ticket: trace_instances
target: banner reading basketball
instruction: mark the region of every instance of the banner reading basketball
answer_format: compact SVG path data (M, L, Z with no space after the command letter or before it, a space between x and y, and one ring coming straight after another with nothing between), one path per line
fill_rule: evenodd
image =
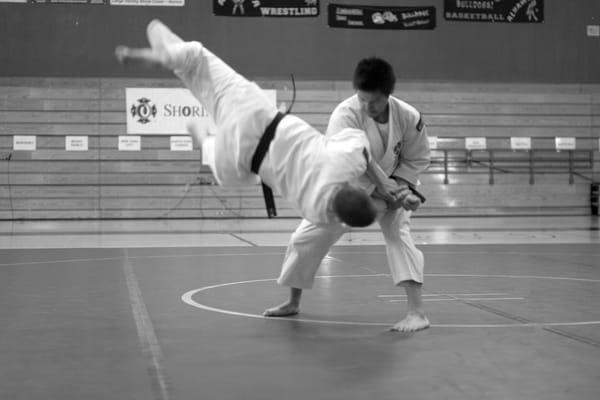
M544 20L544 0L444 0L444 16L446 20L453 21L486 22L527 23L542 23Z
M189 121L193 120L209 133L214 133L215 129L213 122L203 107L188 89L180 88L126 88L127 134L155 134L159 135L188 134L187 126ZM276 90L264 90L275 105L276 99Z

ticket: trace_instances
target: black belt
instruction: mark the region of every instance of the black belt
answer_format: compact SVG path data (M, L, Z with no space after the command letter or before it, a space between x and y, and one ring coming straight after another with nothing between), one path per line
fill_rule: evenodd
M279 123L286 114L279 112L267 127L259 142L252 159L251 166L251 171L256 174L258 174L259 169L269 148L270 143L274 138L276 129ZM273 193L271 188L263 182L261 182L268 218L271 218L277 215Z

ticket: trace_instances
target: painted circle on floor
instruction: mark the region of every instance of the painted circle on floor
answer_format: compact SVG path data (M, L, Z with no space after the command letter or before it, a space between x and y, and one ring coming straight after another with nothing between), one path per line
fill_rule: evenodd
M194 300L194 296L200 293L216 290L220 288L266 282L276 282L276 277L275 278L261 279L230 282L206 286L188 291L181 296L183 302L196 308L218 313L241 317L264 319L275 321L290 321L320 324L366 326L392 326L392 322L366 322L356 321L312 319L297 317L266 317L262 315L242 312L215 307ZM559 321L547 322L520 322L500 324L431 324L431 327L444 328L506 328L529 327L574 326L600 325L600 320L591 320L589 321L581 321L563 322ZM564 281L600 283L600 279L525 275L500 275L478 274L426 274L427 277L468 278L495 278L518 279L530 279ZM321 275L314 277L318 279L368 278L377 277L388 277L388 274L362 274L358 275Z

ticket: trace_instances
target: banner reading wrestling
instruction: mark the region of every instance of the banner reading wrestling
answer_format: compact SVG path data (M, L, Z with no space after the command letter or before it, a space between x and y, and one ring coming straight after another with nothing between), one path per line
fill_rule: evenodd
M215 15L220 16L249 17L317 17L319 14L319 0L213 0L213 11Z

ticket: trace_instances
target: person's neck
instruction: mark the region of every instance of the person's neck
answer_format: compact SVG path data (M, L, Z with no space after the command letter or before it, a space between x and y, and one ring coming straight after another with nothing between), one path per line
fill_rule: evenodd
M388 122L389 120L389 103L386 107L385 111L373 118L377 123L384 124Z

